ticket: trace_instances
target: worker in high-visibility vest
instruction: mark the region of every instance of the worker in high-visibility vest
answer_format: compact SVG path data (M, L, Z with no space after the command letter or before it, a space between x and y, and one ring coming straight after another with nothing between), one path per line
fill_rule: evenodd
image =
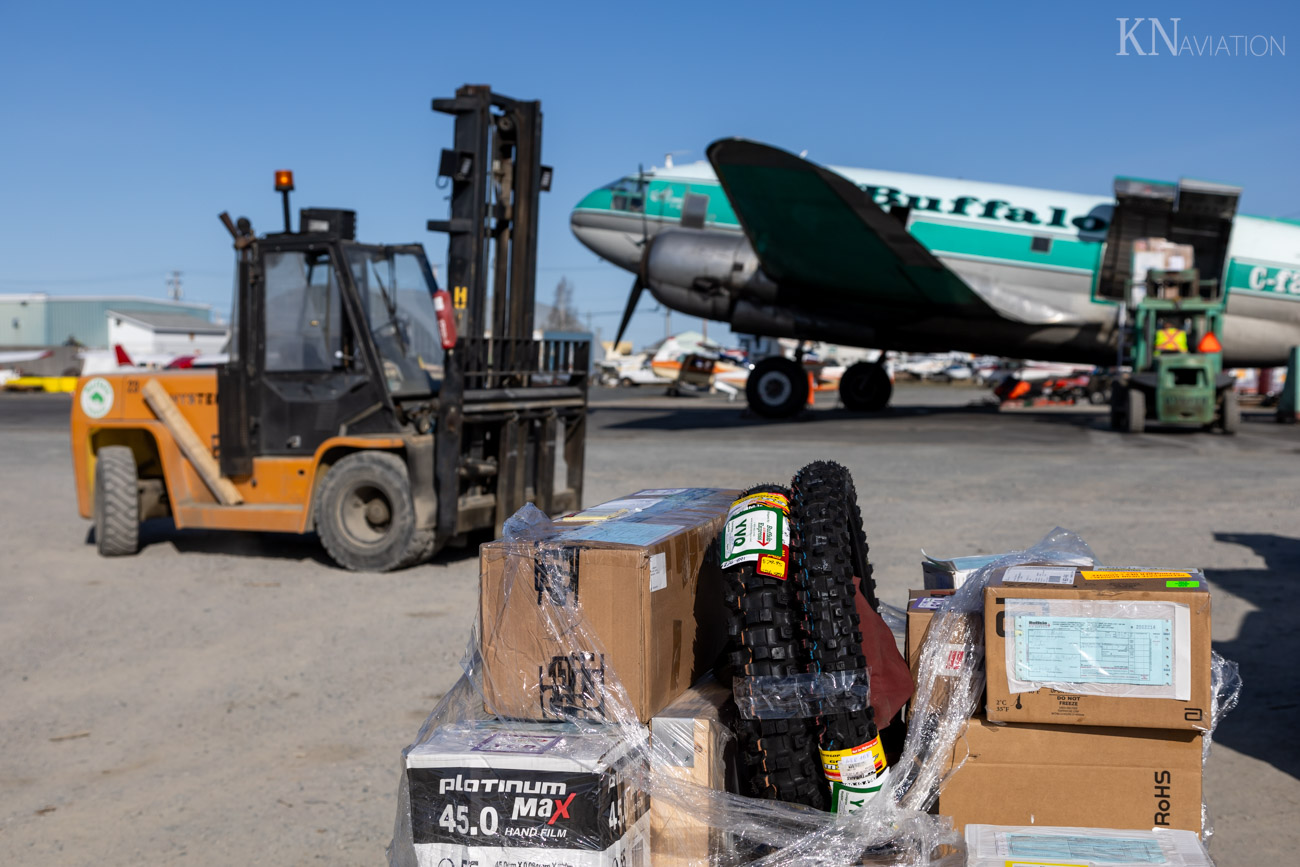
M1186 332L1175 325L1167 324L1156 331L1154 349L1157 354L1166 352L1175 353L1188 353L1188 342Z

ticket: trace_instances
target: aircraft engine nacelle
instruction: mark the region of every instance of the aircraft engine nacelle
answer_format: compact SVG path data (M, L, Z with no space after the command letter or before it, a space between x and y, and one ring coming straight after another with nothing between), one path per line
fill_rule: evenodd
M667 230L659 233L651 240L644 264L644 273L651 287L664 284L706 293L712 290L732 290L716 294L752 297L765 301L775 300L777 287L760 269L758 259L746 238L740 233L707 232L696 230Z

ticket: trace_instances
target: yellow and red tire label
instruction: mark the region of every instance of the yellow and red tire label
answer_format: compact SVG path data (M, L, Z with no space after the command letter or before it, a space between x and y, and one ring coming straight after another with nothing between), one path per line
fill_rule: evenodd
M721 546L722 553L721 564L724 569L746 562L755 562L757 571L761 574L784 580L788 577L790 547L789 502L785 496L775 493L757 493L740 499L733 503L722 531Z
M829 751L819 750L825 778L833 782L842 782L850 786L867 786L874 782L885 770L886 761L883 749L878 736L869 742L847 750Z

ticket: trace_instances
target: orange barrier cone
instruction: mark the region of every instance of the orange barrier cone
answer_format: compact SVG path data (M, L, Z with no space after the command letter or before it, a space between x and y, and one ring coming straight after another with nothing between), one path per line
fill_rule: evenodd
M814 406L815 400L815 379L812 372L808 372L808 389L807 406L810 407Z

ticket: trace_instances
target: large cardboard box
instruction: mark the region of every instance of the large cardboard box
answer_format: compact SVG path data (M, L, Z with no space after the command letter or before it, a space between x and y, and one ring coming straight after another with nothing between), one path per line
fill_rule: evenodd
M480 639L487 710L496 715L517 719L609 718L610 685L619 683L639 721L647 722L711 668L726 639L721 575L716 554L710 554L736 492L713 489L655 489L642 491L561 519L541 538L498 540L480 548Z
M672 778L711 791L726 792L729 773L729 745L735 743L723 714L732 692L710 676L695 685L650 721L650 738L656 756L667 759L658 769ZM713 856L722 851L725 820L719 817L720 811L691 809L669 797L654 797L651 803L651 848L654 864L675 867L711 864Z
M945 772L966 760L946 782L938 802L939 813L952 817L959 831L969 824L1031 825L1059 825L1143 829L1159 827L1201 831L1202 784L1202 734L1194 731L1103 727L1034 725L992 725L983 716L972 719L948 758Z
M650 866L648 798L639 786L645 760L637 745L613 727L584 732L570 724L508 723L465 721L437 729L427 741L407 749L406 758L412 839L419 867L478 864L562 864L583 867L644 867Z
M988 720L995 722L1033 723L1208 730L1211 712L1211 601L1205 577L1197 571L1089 570L1066 567L1016 566L995 573L985 591L985 641Z

